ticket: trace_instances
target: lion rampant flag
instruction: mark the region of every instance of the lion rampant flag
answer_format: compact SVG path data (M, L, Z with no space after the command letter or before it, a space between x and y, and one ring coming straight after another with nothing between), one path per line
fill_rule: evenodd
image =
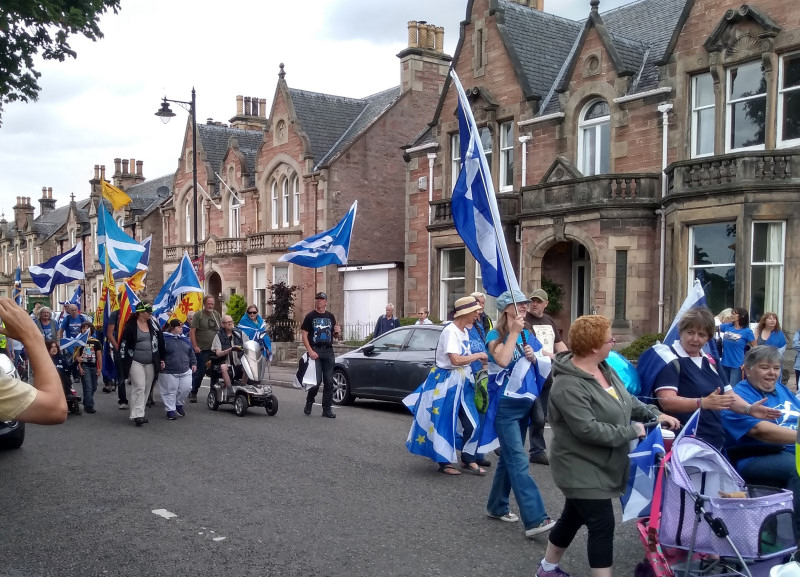
M185 322L189 312L192 311L196 312L202 309L202 301L203 293L199 292L192 292L188 293L184 293L176 306L170 319L175 318L183 322Z

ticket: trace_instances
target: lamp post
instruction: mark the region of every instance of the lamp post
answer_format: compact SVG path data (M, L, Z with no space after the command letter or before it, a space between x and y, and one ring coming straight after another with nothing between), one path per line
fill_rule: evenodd
M191 93L191 102L176 100L171 100L164 97L160 108L155 114L166 124L175 115L172 111L169 105L170 102L178 104L189 110L191 116L192 126L192 166L193 188L193 233L194 260L198 260L199 252L198 225L198 194L197 171L197 133L196 110L196 94L193 86Z

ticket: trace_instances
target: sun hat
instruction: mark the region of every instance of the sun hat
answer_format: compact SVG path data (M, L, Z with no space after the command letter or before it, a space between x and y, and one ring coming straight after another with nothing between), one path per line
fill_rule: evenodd
M473 296L466 296L455 301L454 308L454 318L455 318L481 310L481 305Z
M530 295L530 300L537 299L541 300L543 302L549 301L548 295L546 291L542 289L535 289Z
M522 303L527 303L531 300L527 298L522 291L514 290L512 295L512 291L506 291L496 298L496 304L497 310L501 312L513 302Z

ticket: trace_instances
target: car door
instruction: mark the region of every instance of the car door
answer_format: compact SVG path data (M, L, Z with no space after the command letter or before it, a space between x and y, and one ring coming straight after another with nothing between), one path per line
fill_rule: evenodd
M381 335L360 349L350 354L348 359L351 393L357 396L361 395L370 396L383 396L384 392L397 378L395 362L410 332L402 327Z
M413 331L395 362L395 366L398 376L396 382L396 387L391 394L399 400L418 388L426 378L435 364L435 353L442 327L433 325L415 325Z

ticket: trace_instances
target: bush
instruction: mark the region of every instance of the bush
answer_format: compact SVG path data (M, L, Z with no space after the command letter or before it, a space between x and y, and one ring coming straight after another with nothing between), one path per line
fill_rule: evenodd
M234 321L234 325L238 325L248 306L243 296L239 294L233 294L228 299L226 305L226 314L230 315Z
M656 341L663 341L667 333L663 332L661 333L651 333L643 335L634 341L627 347L619 351L618 352L626 358L633 361L638 359L642 353L656 343Z
M548 305L545 310L545 313L549 315L553 315L559 312L563 309L563 304L562 300L565 293L563 286L543 276L541 288L548 294Z
M268 288L270 292L270 297L267 303L272 309L273 312L264 319L269 327L269 336L273 342L290 342L295 340L294 325L292 318L296 296L296 292L300 287L296 285L288 285L283 281L276 283L269 283Z

